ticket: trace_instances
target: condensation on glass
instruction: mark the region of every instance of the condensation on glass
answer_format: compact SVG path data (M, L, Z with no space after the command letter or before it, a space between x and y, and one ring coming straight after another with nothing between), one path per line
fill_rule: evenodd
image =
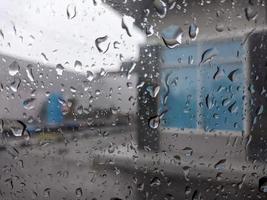
M262 0L142 0L86 0L82 1L66 0L29 0L25 1L13 0L2 0L0 8L0 71L0 156L0 199L55 199L120 200L233 199L266 199L267 187L267 132L267 64L266 1Z

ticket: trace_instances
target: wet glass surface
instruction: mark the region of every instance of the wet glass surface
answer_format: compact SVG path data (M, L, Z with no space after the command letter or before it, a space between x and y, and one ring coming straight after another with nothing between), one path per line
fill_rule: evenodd
M262 0L222 0L218 1L202 0L126 0L122 1L110 0L59 1L47 0L3 0L0 5L0 71L0 156L0 199L32 199L141 200L167 200L186 199L190 200L249 199L266 199L267 187L267 134L266 115L267 97L267 64L266 2Z

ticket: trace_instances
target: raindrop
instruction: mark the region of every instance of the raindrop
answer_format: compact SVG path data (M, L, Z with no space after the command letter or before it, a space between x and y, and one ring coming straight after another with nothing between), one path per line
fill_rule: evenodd
M26 69L26 73L28 78L31 82L34 82L34 78L32 70L32 65L28 65Z
M144 190L144 183L141 183L137 185L137 190L142 191Z
M267 193L267 177L264 177L260 179L259 182L259 190L262 192Z
M183 31L179 26L171 26L167 29L166 30L165 34L164 32L162 38L164 43L167 47L172 49L173 48L177 47L178 46L182 43Z
M159 186L161 183L160 179L157 177L156 177L152 178L152 180L150 182L150 186L152 187Z
M101 43L104 43L108 38L107 34L106 36L100 37L99 37L95 40L95 44L97 48L100 53L104 52L104 53L108 50L109 46L109 44L105 51L100 47Z
M238 107L235 101L234 103L233 103L228 107L228 111L231 113L236 113L238 111Z
M75 191L76 197L79 197L77 198L82 197L83 194L82 189L83 188L77 188Z
M122 17L122 21L121 25L122 27L126 32L129 37L133 36L132 35L130 31L130 28L128 27L132 26L133 22L135 21L132 17L125 15Z
M158 15L160 18L164 18L166 16L167 12L167 6L165 2L161 0L154 0L153 4L156 10Z
M21 121L17 120L16 123L11 126L11 130L14 136L19 137L23 135L25 130L26 130L26 125Z
M74 62L74 68L76 69L80 68L81 70L82 65L81 61L77 60Z
M224 170L225 168L226 163L226 159L223 159L219 161L214 165L214 168L220 171Z
M49 61L48 60L47 56L43 53L41 53L41 55L44 59L45 61Z
M192 191L191 187L187 186L186 185L185 192L185 196L188 196L191 192Z
M196 190L195 190L192 196L192 200L201 200L202 198L200 193Z
M19 63L15 61L13 62L9 65L9 75L14 76L19 72L20 68L19 64L17 64Z
M76 93L77 89L72 86L71 85L70 90L72 93Z
M261 105L257 108L256 113L257 115L261 115L263 113L264 109L263 105Z
M210 49L205 50L202 55L201 57L201 61L200 64L203 64L211 61L216 55L217 54L213 51L216 51L212 48L208 48Z
M0 28L0 34L3 39L4 39L4 34L2 30Z
M215 28L217 32L223 32L225 28L225 25L222 23L217 23Z
M189 181L189 177L190 167L189 166L185 166L181 169L183 169L184 175L186 181Z
M148 36L152 36L154 34L154 30L153 26L150 25L145 27L147 28L145 29L147 37Z
M50 188L46 188L45 190L44 188L43 195L45 198L49 198L50 197L51 189Z
M193 149L190 147L185 147L183 150L183 151L185 155L185 156L189 157L192 156L193 152Z
M222 71L217 65L217 70L214 75L213 78L214 80L218 80L222 78L224 75L223 69Z
M255 11L252 7L248 7L246 8L245 9L245 15L248 21L253 20L255 20L256 19L258 14L256 10Z
M73 19L76 15L77 14L76 7L74 4L69 4L67 7L66 12L68 20L69 19Z
M157 129L159 127L160 121L160 116L154 116L156 117L152 117L149 121L149 124L150 128L155 129Z
M231 82L237 81L237 74L239 70L237 69L235 70L234 70L231 72L230 72L228 76L229 80L233 81Z
M192 23L189 27L189 35L192 40L195 40L199 32L199 30L198 26L194 23Z
M206 105L208 109L210 109L214 107L214 98L212 97L208 94L206 97Z
M62 76L64 69L64 68L61 64L57 64L56 67L56 69L57 75Z
M87 71L87 80L92 81L94 79L94 75L91 71Z
M108 153L110 153L110 154L115 152L115 144L111 143L110 143L108 147Z
M35 106L34 107L35 98L28 98L30 99L26 99L23 103L23 107L27 110L30 110L34 108Z
M160 86L152 87L154 86L148 86L146 89L149 93L151 97L155 98L158 94L160 90Z
M16 79L10 84L10 88L13 92L17 92L20 85L21 81L20 79Z

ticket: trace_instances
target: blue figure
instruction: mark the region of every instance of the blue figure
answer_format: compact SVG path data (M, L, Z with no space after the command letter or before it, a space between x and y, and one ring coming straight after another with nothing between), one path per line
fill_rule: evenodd
M63 124L63 119L64 119L62 111L62 106L60 102L62 98L62 95L57 93L52 93L49 97L48 101L47 110L47 122L48 126L55 126L57 127Z

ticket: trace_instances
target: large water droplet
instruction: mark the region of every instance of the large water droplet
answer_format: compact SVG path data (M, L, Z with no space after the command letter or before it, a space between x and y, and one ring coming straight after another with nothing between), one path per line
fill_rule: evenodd
M162 38L164 43L167 47L172 49L173 48L177 47L178 46L182 43L183 31L181 28L182 27L176 26L170 26L170 27L166 29L162 35Z
M9 73L11 76L15 76L19 71L20 70L20 66L19 66L18 62L15 61L13 62L9 65Z

